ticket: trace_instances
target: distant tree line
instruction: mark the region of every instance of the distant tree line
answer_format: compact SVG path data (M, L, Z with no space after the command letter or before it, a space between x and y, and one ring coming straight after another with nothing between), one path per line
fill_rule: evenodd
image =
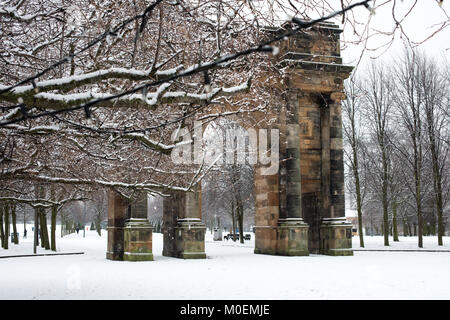
M394 241L399 241L399 234L418 237L418 246L423 248L423 236L437 235L438 244L443 246L443 237L448 226L449 208L449 150L450 118L449 114L450 98L450 73L446 62L438 62L416 50L405 48L404 53L392 63L379 62L373 63L365 74L357 73L346 83L347 100L343 102L342 108L344 117L345 157L347 172L347 190L351 193L352 204L358 213L360 246L364 248L363 227L368 235L380 234L384 236L384 244L388 247L390 235Z

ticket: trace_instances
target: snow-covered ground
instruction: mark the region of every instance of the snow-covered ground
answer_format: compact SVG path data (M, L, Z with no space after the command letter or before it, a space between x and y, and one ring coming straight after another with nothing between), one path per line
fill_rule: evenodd
M253 254L253 239L243 245L231 241L213 242L211 233L207 233L206 250L208 256L207 260L184 260L162 256L162 234L155 234L153 243L155 262L122 262L106 260L106 233L100 238L95 231L87 231L85 239L82 231L57 240L58 252L86 252L82 255L30 257L0 259L0 299L234 299L436 299L450 299L450 252L355 252L354 257L335 257L316 255L305 257L286 257ZM0 249L0 256L32 253L32 234L30 225L28 237L17 246L12 244L9 250ZM450 237L446 237L444 247L438 247L436 237L424 237L425 249L450 249ZM391 245L397 248L416 248L416 238L400 238L401 242ZM382 237L366 237L366 248L383 248ZM358 237L353 237L354 248L358 248ZM49 252L39 248L38 253Z

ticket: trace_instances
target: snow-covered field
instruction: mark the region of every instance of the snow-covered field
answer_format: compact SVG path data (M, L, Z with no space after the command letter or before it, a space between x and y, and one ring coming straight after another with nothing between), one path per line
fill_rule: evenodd
M57 240L58 252L86 252L82 255L11 258L0 259L0 299L234 299L445 299L450 299L450 252L355 252L354 257L335 257L316 255L305 257L286 257L253 254L253 240L241 245L232 241L214 242L207 232L206 249L208 260L184 260L162 256L162 234L155 234L153 243L155 262L121 262L105 260L106 233L100 238L95 231L87 231L85 239L81 231ZM28 237L17 246L10 244L11 250L0 249L0 256L32 253L32 234L30 225ZM425 249L450 249L450 237L446 237L444 247L438 247L436 237L424 237ZM399 243L391 245L396 248L416 248L416 238L401 238ZM381 237L366 237L366 248L383 248ZM354 248L359 247L358 238L353 237ZM45 253L40 247L37 253Z

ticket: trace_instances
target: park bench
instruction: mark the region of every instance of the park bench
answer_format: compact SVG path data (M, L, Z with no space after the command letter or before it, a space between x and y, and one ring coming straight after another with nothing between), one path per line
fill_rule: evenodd
M228 240L230 239L234 241L239 240L240 237L239 234L234 234L228 233L225 237L224 235L224 240ZM251 240L251 235L247 234L248 235L244 235L244 240Z

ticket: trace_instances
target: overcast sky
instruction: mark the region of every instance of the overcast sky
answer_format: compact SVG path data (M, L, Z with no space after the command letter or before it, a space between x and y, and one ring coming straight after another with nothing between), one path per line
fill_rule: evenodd
M450 0L444 0L442 8L438 5L436 0L418 0L416 5L413 9L410 14L402 23L403 29L412 42L421 42L442 26L442 24L447 22L446 26L432 37L417 47L422 51L439 59L446 57L450 62L450 29L449 18L444 11L450 13ZM400 37L400 30L397 30L393 44L389 48L383 45L389 42L392 37L384 35L373 36L367 43L367 49L376 49L375 51L365 50L363 56L361 63L363 66L375 58L379 58L384 60L394 59L403 50L403 41ZM371 18L370 25L370 34L374 34L376 30L384 32L393 32L395 24L392 14L393 1L389 3L377 9ZM345 63L355 65L359 58L363 49L363 45L354 45L346 42L342 45L343 49L342 54ZM403 17L405 12L407 12L415 1L413 0L405 0L403 1L397 0L395 14L399 20ZM360 22L367 21L370 13L364 7L354 9L355 15ZM355 38L352 34L352 29L350 25L346 25L344 29L344 33L341 37L342 40L350 40ZM377 1L378 4L386 1Z

